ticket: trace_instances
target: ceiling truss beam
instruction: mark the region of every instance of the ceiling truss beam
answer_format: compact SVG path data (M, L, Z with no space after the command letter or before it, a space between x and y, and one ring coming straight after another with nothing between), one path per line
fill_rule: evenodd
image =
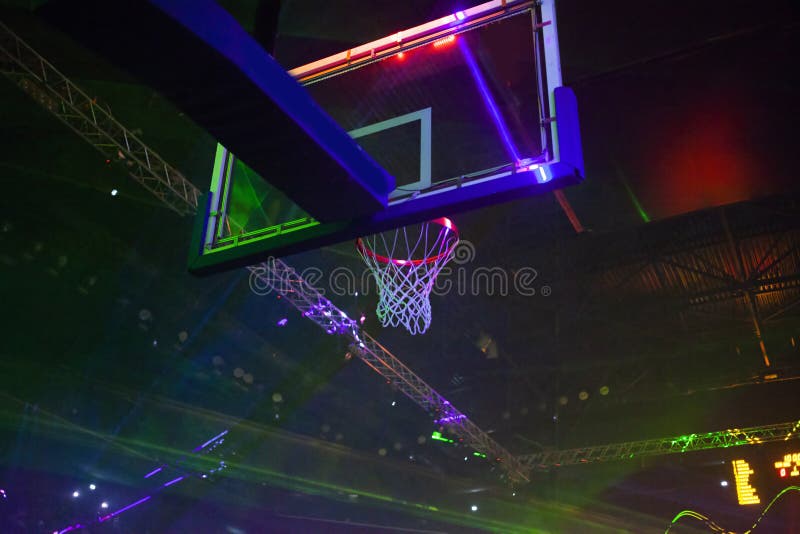
M196 211L200 191L179 172L116 120L106 108L72 82L6 26L0 22L0 71L40 105L100 152L107 161L120 164L133 179L153 194L170 209L181 215L189 215Z
M778 424L740 429L736 428L713 432L694 434L657 439L635 441L562 450L545 451L527 455L518 455L517 459L534 470L544 471L563 466L632 459L641 457L658 456L712 449L759 444L800 438L800 420Z

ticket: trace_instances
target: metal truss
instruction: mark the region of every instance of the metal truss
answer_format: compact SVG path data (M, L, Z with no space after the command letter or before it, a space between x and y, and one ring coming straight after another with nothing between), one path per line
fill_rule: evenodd
M738 284L693 294L688 297L689 304L693 306L701 306L706 304L736 299L740 298L748 292L758 295L767 293L787 291L800 287L800 273L791 275L771 278L759 278Z
M247 268L251 271L250 283L252 288L259 293L273 291L301 312L303 316L315 322L329 334L346 335L351 341L350 352L366 364L447 428L449 433L458 438L460 444L474 449L483 453L503 469L509 482L520 483L528 481L529 467L523 464L459 411L422 379L367 333L362 331L358 322L352 319L297 274L294 269L279 259L271 259L267 262Z
M520 455L516 459L533 470L547 470L561 466L630 459L638 457L655 456L737 446L752 445L771 442L786 441L800 437L800 420L764 426L739 429L738 428L700 434L692 434L667 438L637 441L563 450L545 451L528 455Z
M42 106L98 150L108 160L122 164L131 177L151 192L169 208L181 215L188 215L196 211L200 190L117 121L106 109L67 78L8 28L0 22L0 71Z

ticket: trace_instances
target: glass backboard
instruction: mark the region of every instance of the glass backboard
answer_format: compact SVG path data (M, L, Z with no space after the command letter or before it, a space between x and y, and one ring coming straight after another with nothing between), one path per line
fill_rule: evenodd
M353 217L350 198L330 196L338 220L321 223L270 183L270 177L257 174L222 146L218 147L207 213L193 245L200 253L190 266L199 273L308 249L395 227L563 187L583 178L582 161L565 162L559 153L560 138L566 133L573 137L567 144L580 155L573 96L561 86L552 2L490 2L289 71L306 89L312 98L369 156L395 178L395 188L389 195L387 209L371 215ZM307 181L309 189L326 177L302 175L302 154L286 154L299 160L297 180ZM556 116L557 99L564 109L560 126Z

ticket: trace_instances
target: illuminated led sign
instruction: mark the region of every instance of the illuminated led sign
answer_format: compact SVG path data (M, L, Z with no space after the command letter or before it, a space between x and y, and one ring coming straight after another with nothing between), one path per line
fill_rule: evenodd
M757 494L755 488L750 485L750 476L755 473L747 461L741 459L732 461L735 482L739 505L745 505L756 504L760 503L760 499Z
M800 452L784 454L783 459L774 463L775 468L779 477L783 478L800 477Z
M733 473L739 505L745 505L756 504L760 503L759 493L770 493L783 485L800 485L800 452L792 451L777 457L762 456L761 459L740 459L732 461Z

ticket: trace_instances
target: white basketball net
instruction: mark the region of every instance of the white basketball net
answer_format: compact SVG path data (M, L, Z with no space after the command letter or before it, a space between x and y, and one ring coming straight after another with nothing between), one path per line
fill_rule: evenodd
M403 326L413 335L427 331L431 322L431 307L429 297L438 274L452 257L459 240L457 229L449 219L443 218L433 221L389 231L358 240L356 247L376 280L379 296L376 313L383 326Z

